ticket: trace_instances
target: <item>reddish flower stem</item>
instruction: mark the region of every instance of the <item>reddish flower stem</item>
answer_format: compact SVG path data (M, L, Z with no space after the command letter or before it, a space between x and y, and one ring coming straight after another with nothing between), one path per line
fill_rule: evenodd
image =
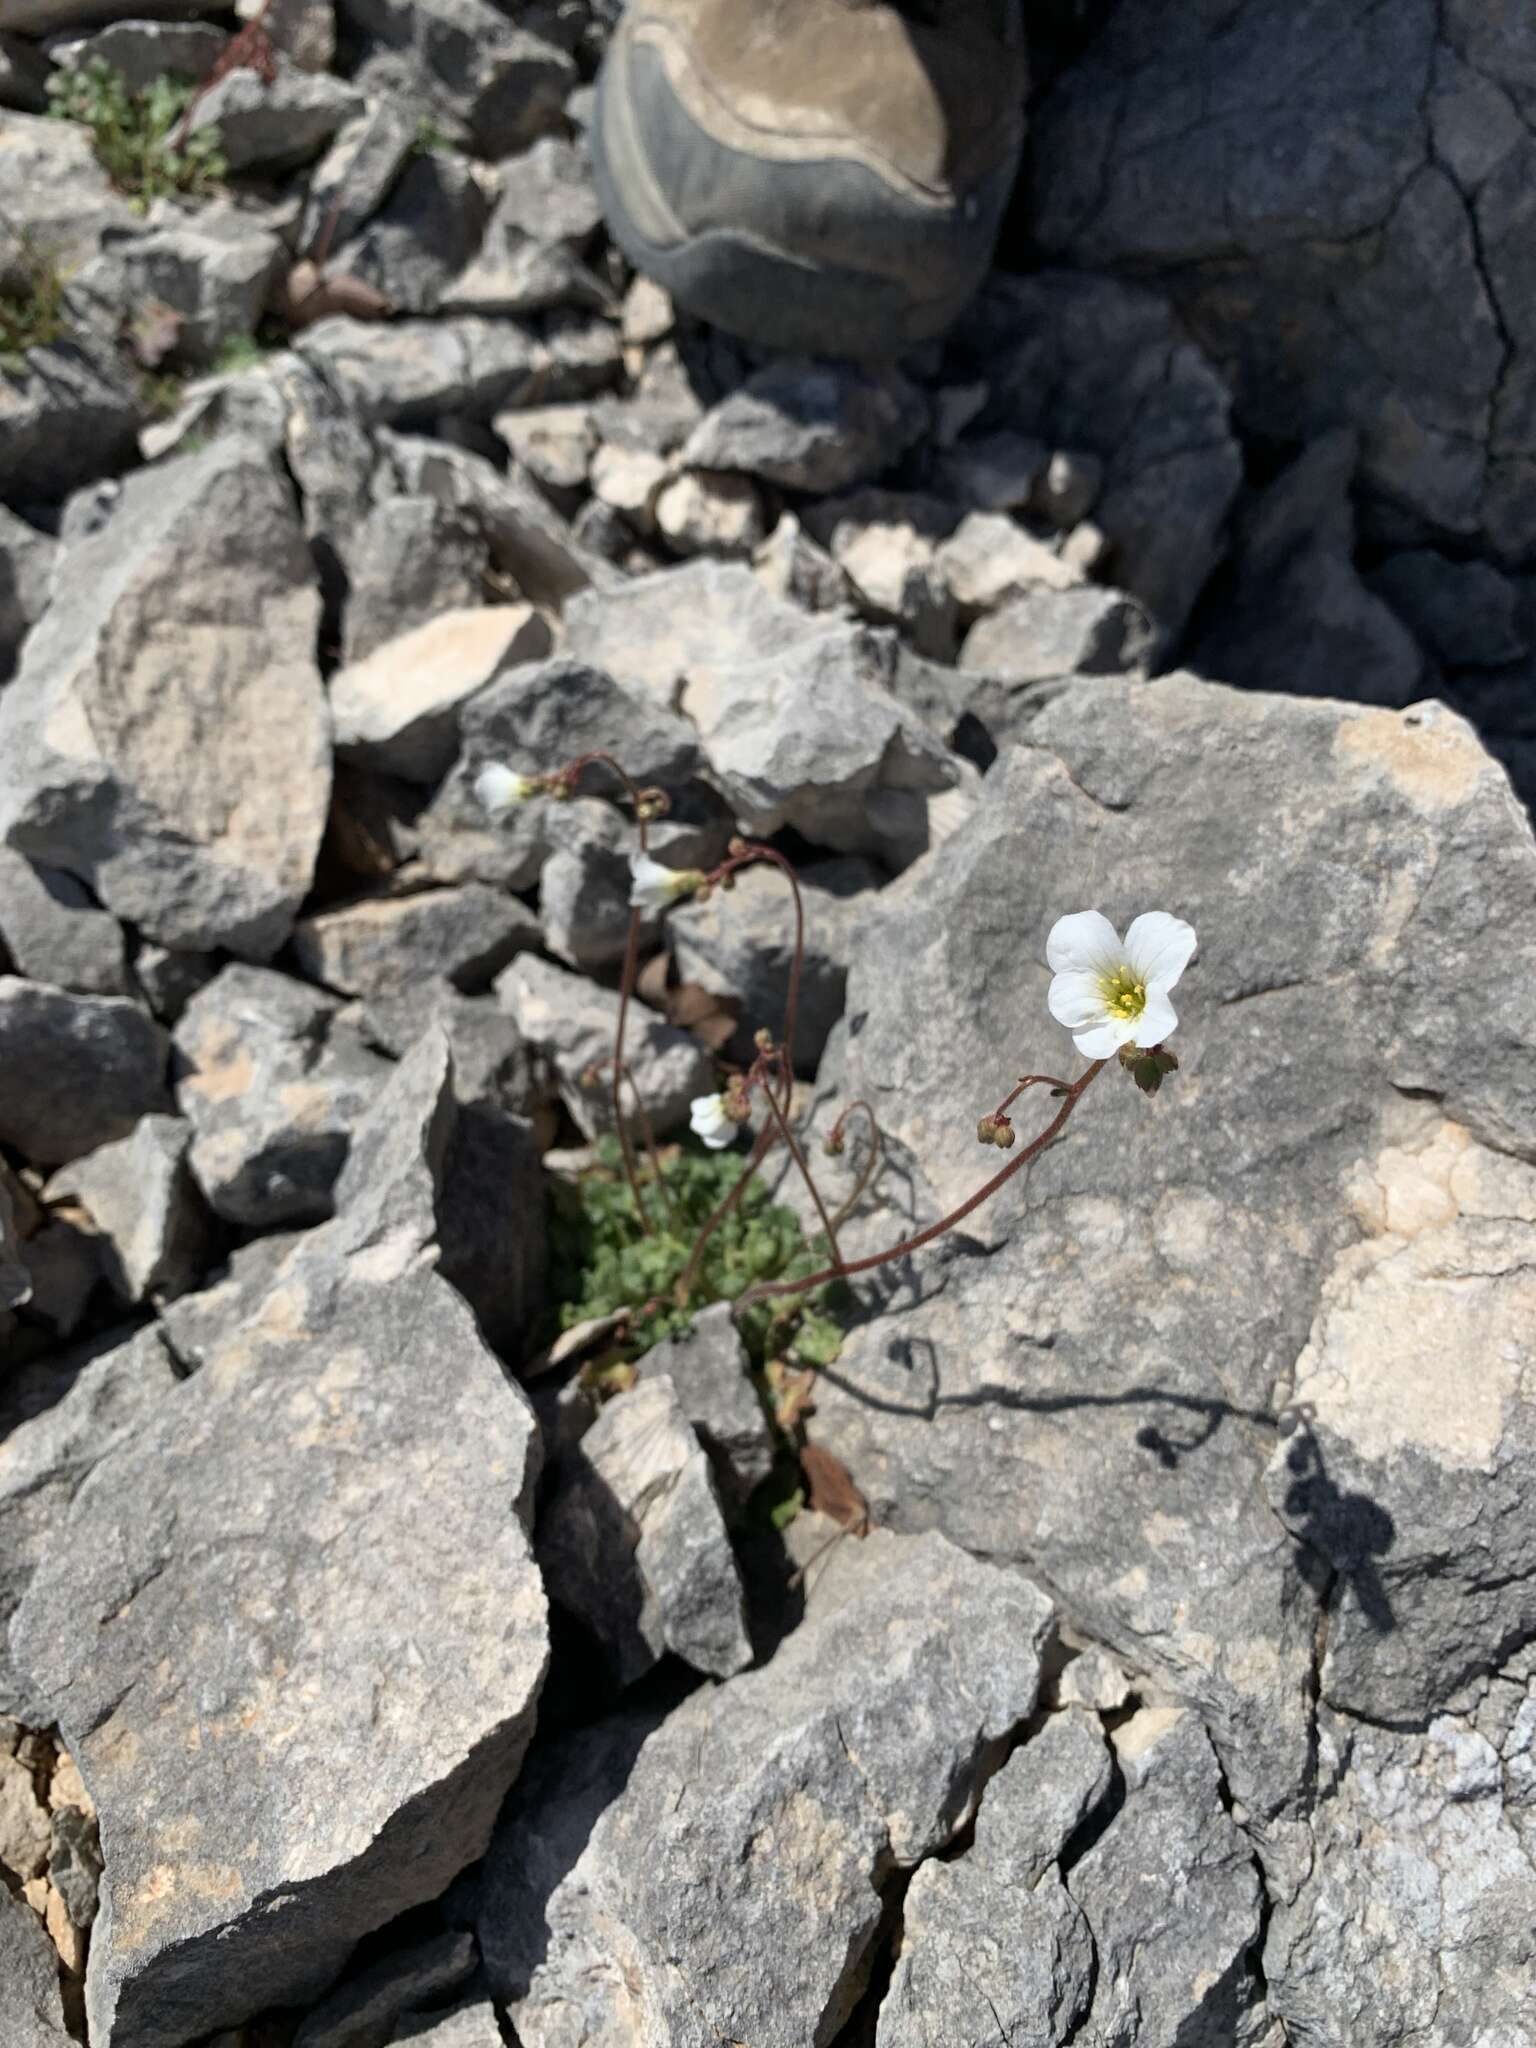
M793 1157L810 1193L821 1221L833 1259L841 1263L841 1254L837 1241L834 1222L827 1211L803 1150L793 1133L770 1084L765 1081L763 1092L773 1119L779 1133Z
M848 1278L883 1266L916 1252L952 1229L989 1199L1039 1153L1063 1128L1087 1087L1107 1063L1101 1060L1093 1062L1079 1080L1069 1085L1067 1094L1051 1123L1025 1149L948 1215L888 1250L846 1263L835 1263L805 1278L772 1282L761 1282L746 1291L736 1303L732 1314L738 1314L753 1302L793 1294L805 1293L833 1279Z
M846 1220L870 1183L883 1155L883 1142L878 1123L871 1105L861 1098L849 1104L834 1125L834 1132L840 1136L847 1119L854 1111L862 1111L870 1124L870 1144L864 1163L851 1191L839 1208L834 1219L835 1224L840 1225Z

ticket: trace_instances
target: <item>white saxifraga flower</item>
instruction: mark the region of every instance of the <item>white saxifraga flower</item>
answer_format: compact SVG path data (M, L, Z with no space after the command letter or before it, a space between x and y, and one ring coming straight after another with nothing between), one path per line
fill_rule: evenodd
M690 1105L690 1127L710 1149L722 1149L734 1140L739 1125L728 1114L724 1094L717 1093L693 1099Z
M1145 1048L1160 1044L1176 1029L1177 1018L1168 997L1196 948L1196 933L1191 925L1162 911L1144 913L1132 922L1122 942L1103 913L1091 910L1058 918L1047 940L1047 960L1054 973L1047 997L1052 1017L1073 1032L1076 1049L1090 1060L1109 1059L1126 1043Z
M494 815L507 811L539 794L539 785L533 778L517 773L502 763L489 763L480 770L473 781L475 796L484 809Z
M649 913L660 912L679 899L693 894L705 877L697 869L672 869L643 852L630 855L632 885L629 900L631 908Z

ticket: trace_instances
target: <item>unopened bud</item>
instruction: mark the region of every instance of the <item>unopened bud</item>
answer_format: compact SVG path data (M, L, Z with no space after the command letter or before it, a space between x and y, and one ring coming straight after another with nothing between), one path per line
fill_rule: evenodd
M727 851L729 856L734 859L739 859L749 851L748 842L740 836L734 836L729 840Z
M841 1157L845 1150L845 1137L841 1125L837 1125L826 1137L823 1142L823 1152L827 1157Z
M999 1113L994 1120L994 1130L992 1142L1002 1149L1010 1149L1016 1141L1016 1135L1010 1119L1006 1115Z
M754 1035L754 1044L761 1053L768 1054L774 1050L774 1043L772 1032L766 1027L762 1027Z
M657 787L647 787L639 791L636 809L638 819L649 822L667 815L671 807L670 799L665 791Z
M976 1129L977 1141L984 1145L991 1145L996 1141L997 1129L997 1118L989 1114L979 1120Z

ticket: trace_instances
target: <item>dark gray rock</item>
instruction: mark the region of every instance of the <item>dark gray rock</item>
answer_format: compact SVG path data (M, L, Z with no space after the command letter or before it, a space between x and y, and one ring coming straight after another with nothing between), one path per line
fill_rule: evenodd
M561 1098L575 1123L590 1138L612 1127L612 1060L619 1009L618 995L531 954L517 957L496 981L497 998L514 1019L525 1041L549 1060L557 1076ZM714 1063L703 1045L641 1005L630 1006L623 1057L658 1136L687 1121L691 1099L714 1091Z
M276 1274L305 1235L304 1231L268 1234L236 1249L223 1270L212 1276L204 1287L158 1306L158 1327L183 1376L199 1370L216 1347L234 1330L250 1319L272 1289Z
M403 2014L417 2006L439 2004L446 1995L461 1988L477 1969L478 1957L472 1934L453 1931L381 1960L355 1977L348 1978L302 2021L294 2038L294 2048L386 2048Z
M721 1302L700 1311L687 1333L663 1340L646 1353L640 1367L642 1381L663 1374L671 1383L679 1406L707 1454L726 1510L740 1507L773 1466L774 1437L749 1375L749 1359L732 1319L730 1304Z
M1448 667L1496 668L1521 659L1532 651L1533 631L1528 602L1517 584L1484 561L1456 561L1432 550L1415 550L1388 557L1366 580L1369 589L1396 612L1434 659Z
M343 658L347 664L359 662L399 636L427 624L446 612L472 609L485 603L489 554L484 536L465 515L425 496L390 497L370 510L354 545L348 550L348 582L344 618ZM332 677L332 705L335 713L337 677Z
M1075 1708L1048 1716L1040 1730L1018 1749L987 1787L970 1856L1007 1890L1030 1890L1063 1855L1080 1825L1100 1808L1110 1792L1116 1773L1102 1727L1096 1717Z
M0 1885L0 2018L8 2045L17 2048L66 2048L71 2038L66 2028L60 1992L57 1954L33 1911L21 1898Z
M400 173L388 197L351 242L338 244L329 268L337 274L357 278L381 292L395 312L407 314L435 313L448 285L470 260L481 243L490 210L488 200L467 159L435 150L417 154Z
M138 1427L178 1384L169 1353L153 1326L124 1338L120 1331L46 1364L25 1367L0 1383L0 1645L0 1712L38 1724L47 1720L46 1705L33 1691L25 1665L13 1659L7 1647L7 1628L41 1558L60 1537L69 1503L89 1472L111 1448Z
M1111 544L1110 572L1115 583L1140 601L1160 630L1160 648L1176 639L1223 549L1223 525L1242 478L1242 461L1229 424L1230 396L1220 377L1156 295L1109 278L1048 271L1023 278L994 274L961 324L956 340L982 357L993 392L981 428L999 427L1098 456L1105 468L1094 517Z
M539 918L547 949L569 965L591 973L623 962L631 920L629 851L634 839L633 829L614 807L591 798L549 808L544 823L552 848L539 873Z
M559 136L545 136L525 153L499 165L501 191L479 247L443 296L445 305L466 311L515 313L532 312L563 303L604 306L610 294L582 259L602 221L585 151Z
M0 1335L11 1327L5 1312L25 1303L31 1291L30 1279L23 1259L18 1210L24 1210L27 1200L8 1169L0 1169Z
M1191 2048L1228 2048L1259 2039L1265 2030L1262 1992L1254 1970L1254 1950L1262 1925L1263 1884L1252 1851L1223 1805L1221 1771L1197 1716L1184 1709L1144 1709L1116 1733L1116 1752L1125 1783L1125 1805L1072 1869L1066 1884L1092 1931L1098 1964L1088 2037L1109 2044L1151 2040L1188 2043Z
M331 679L330 696L337 751L346 760L423 785L438 783L452 766L458 749L461 713L468 700L510 670L548 654L552 638L546 621L526 605L469 605L435 614L390 638L338 672ZM423 508L442 516L436 501L415 498L390 501Z
M690 468L745 472L782 487L822 494L868 481L892 467L925 430L928 410L920 392L898 373L870 371L854 365L790 357L777 359L754 375L701 420L684 446L683 459Z
M23 363L0 370L0 467L9 491L22 500L51 500L109 470L126 466L135 456L137 432L146 415L143 397L111 337L80 320L60 340L27 350Z
M312 875L330 794L329 734L315 648L320 606L314 571L289 488L254 444L232 437L127 479L104 526L69 545L59 567L72 601L50 609L28 640L20 671L0 698L0 835L30 858L80 875L107 908L167 946L197 951L218 946L262 958L281 944Z
M189 132L217 131L220 152L233 172L259 170L268 174L290 170L313 159L342 126L363 111L363 99L353 86L329 75L303 71L279 55L274 80L269 84L252 69L236 68L214 83L194 106Z
M192 1129L183 1118L151 1114L141 1118L129 1136L94 1150L52 1176L43 1191L47 1203L73 1199L86 1210L102 1241L103 1272L114 1291L126 1303L168 1299L186 1291L200 1275L208 1246L207 1219L185 1163Z
M13 1626L13 1647L58 1718L102 1816L109 1863L91 1949L86 2004L93 2032L126 2048L169 2048L269 2005L314 2000L361 1936L436 1894L481 1850L528 1742L547 1653L543 1597L524 1531L537 1440L530 1409L479 1338L469 1308L399 1239L364 1232L350 1257L333 1235L294 1259L268 1301L106 1459L76 1495L61 1540L38 1569ZM424 1718L444 1739L421 1745Z
M166 1024L174 1024L193 995L209 981L218 970L219 962L213 954L201 952L176 951L148 942L140 945L133 960L133 978L154 1015Z
M1195 642L1190 664L1199 672L1249 687L1322 695L1345 691L1354 700L1400 708L1418 695L1424 676L1424 657L1398 615L1363 583L1353 564L1354 518L1348 493L1358 454L1357 436L1341 430L1318 439L1267 488L1237 524L1233 588L1213 624Z
M737 874L729 891L718 891L702 902L685 902L669 915L667 931L681 979L717 994L737 996L741 1002L741 1022L730 1053L750 1063L754 1033L766 1027L781 1039L795 940L794 904L782 873L757 864ZM796 1071L812 1075L844 1005L848 957L856 927L885 877L866 860L850 857L806 865L798 874L805 914L805 943L793 1053Z
M511 321L486 322L474 316L377 322L337 314L307 328L297 342L298 353L323 374L337 380L358 415L369 423L405 427L430 425L441 417L462 413L487 418L500 406L517 402L522 395L545 389L549 353L539 338Z
M724 2037L775 2048L831 2039L857 1999L871 1964L886 1880L943 1847L967 1819L997 1743L1031 1711L1051 1609L1028 1582L929 1536L907 1544L887 1538L840 1545L818 1582L819 1613L790 1636L767 1667L694 1695L666 1716L616 1718L539 1751L503 1816L486 1870L478 1932L492 1987L528 2048L546 2048L584 2028L589 2039L632 2038L638 2046Z
M539 922L518 900L482 884L470 883L458 887L367 899L325 910L300 922L293 935L294 958L308 977L344 994L368 997L390 994L430 979L445 979L467 994L484 992L514 954L539 945Z
M209 368L230 342L252 336L280 272L289 260L281 237L269 224L234 205L204 205L190 217L168 208L143 231L127 235L108 233L101 256L79 276L76 289L102 300L105 315L156 301L178 317L171 359L181 369Z
M189 20L109 19L105 26L87 34L65 35L49 42L48 54L54 64L65 70L79 70L98 58L119 73L132 91L142 91L167 73L201 83L228 43L228 36L215 24Z
M1319 1554L1332 1549L1346 1577L1339 1610L1371 1598L1392 1545L1459 1552L1461 1507L1512 1421L1493 1409L1500 1362L1467 1442L1476 1455L1415 1498L1451 1519L1410 1533L1325 1470L1281 1524L1264 1492L1296 1370L1340 1259L1363 1231L1352 1179L1418 1125L1420 1090L1489 1149L1536 1157L1536 1096L1514 1011L1523 904L1536 882L1536 849L1502 773L1455 715L1426 704L1404 714L1230 691L1173 676L1064 692L989 773L977 813L924 867L885 891L863 925L850 967L846 1018L819 1076L829 1102L867 1097L910 1182L877 1241L896 1243L907 1214L941 1215L985 1182L974 1123L1023 1068L1068 1071L1069 1043L1045 1011L1044 942L1057 916L1097 899L1117 921L1165 904L1195 924L1201 958L1175 994L1181 1073L1153 1105L1112 1068L1024 1183L971 1215L946 1260L941 1246L914 1261L921 1296L909 1299L897 1268L894 1312L853 1330L818 1396L817 1437L846 1462L882 1523L934 1526L993 1555L1028 1559L1096 1638L1202 1710L1234 1795L1258 1817L1296 1800L1305 1780ZM1394 1328L1443 1329L1434 1374L1485 1353L1484 1305L1504 1311L1524 1283L1493 1274L1459 1292L1424 1282ZM1435 1634L1406 1628L1369 1650L1392 1685L1460 1682ZM1514 1639L1525 1626L1530 1580L1485 1572L1484 1644ZM1434 1613L1444 1617L1477 1569L1474 1530ZM1043 1103L1017 1125L1022 1143L1048 1121ZM1404 1442L1404 1482L1434 1474L1418 1464Z
M1372 530L1401 546L1448 534L1524 560L1536 496L1536 302L1518 257L1529 233L1532 184L1529 51L1522 20L1461 1L1447 9L1419 0L1386 9L1266 0L1232 17L1215 9L1184 13L1173 26L1153 0L1117 10L1082 61L1065 72L1034 130L1032 224L1041 244L1086 271L1120 270L1159 281L1231 380L1245 431L1272 443L1296 445L1341 424L1361 430L1365 510ZM1443 346L1448 318L1459 342Z
M513 1022L492 997L466 998L444 980L429 980L365 1002L359 1027L367 1040L392 1057L402 1058L430 1028L441 1028L449 1043L455 1094L464 1105L482 1102L519 1116L529 1116L551 1096L553 1090Z
M538 1521L535 1550L550 1600L580 1618L596 1642L617 1686L632 1684L668 1652L708 1675L725 1680L753 1659L743 1608L743 1591L710 1466L666 1373L647 1373L635 1387L607 1402L588 1431L561 1456Z
M168 1042L164 1032L135 1003L121 998L85 996L7 975L0 977L0 1138L38 1166L60 1165L128 1134L142 1115L170 1107L166 1084Z
M566 51L540 34L513 23L487 0L341 0L342 19L399 54L429 104L470 133L482 154L501 157L560 127L563 100L576 81L576 67Z
M51 68L47 56L35 44L7 31L0 31L0 105L30 114L45 114L48 105L46 82Z
M97 907L77 877L55 868L36 866L9 849L0 846L0 945L21 975L81 994L126 995L132 992L123 931L113 916Z
M299 242L300 249L310 254L342 248L384 204L416 147L418 130L407 108L388 97L370 97L362 112L342 126L310 176Z
M771 533L753 554L753 570L769 594L811 612L851 611L853 600L848 578L826 550L809 537L797 515L787 511L781 514Z
M211 1210L227 1220L252 1229L321 1221L333 1213L332 1189L346 1159L353 1131L387 1071L385 1063L345 1033L330 1034L338 1002L268 969L227 966L188 1003L173 1035L178 1058L177 1104L193 1128L189 1167Z
M1124 674L1138 671L1149 657L1153 636L1149 621L1140 606L1120 592L1085 585L1066 589L1037 588L977 621L966 636L958 657L962 667L987 674L1007 684L1036 683L1074 674Z
M1046 473L1049 452L1040 441L1004 426L988 432L966 436L938 457L934 465L933 485L945 498L976 512L1008 513L1031 505Z

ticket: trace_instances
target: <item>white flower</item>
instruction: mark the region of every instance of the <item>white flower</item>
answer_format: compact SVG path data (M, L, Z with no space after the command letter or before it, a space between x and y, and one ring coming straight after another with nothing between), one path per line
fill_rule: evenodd
M1073 1032L1076 1049L1089 1059L1108 1059L1125 1043L1148 1048L1166 1040L1178 1023L1168 996L1196 948L1194 927L1162 911L1144 913L1132 922L1122 942L1104 914L1095 910L1066 915L1055 922L1047 942L1047 960L1054 973L1047 996L1052 1017Z
M698 869L671 869L642 852L630 855L632 886L629 899L631 908L647 912L660 912L677 899L693 894L704 878Z
M693 1099L690 1106L690 1127L710 1149L722 1149L734 1140L739 1125L728 1114L724 1094L717 1093Z
M490 763L481 769L475 777L474 792L482 807L494 815L509 810L539 794L539 785L533 778L515 772L502 763Z

